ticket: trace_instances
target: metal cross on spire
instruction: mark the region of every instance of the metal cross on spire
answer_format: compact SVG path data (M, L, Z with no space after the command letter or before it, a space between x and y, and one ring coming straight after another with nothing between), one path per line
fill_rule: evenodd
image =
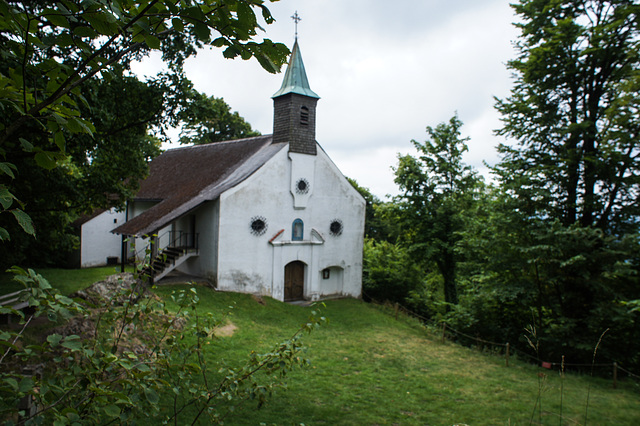
M294 15L291 16L295 23L295 37L297 41L298 35L298 24L302 19L298 14L298 13L299 12L295 11Z

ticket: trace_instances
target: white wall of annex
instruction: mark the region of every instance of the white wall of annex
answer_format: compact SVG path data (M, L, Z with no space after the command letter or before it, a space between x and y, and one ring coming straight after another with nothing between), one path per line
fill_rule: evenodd
M195 217L195 226L199 251L197 256L191 258L177 268L180 271L191 275L202 276L215 283L217 275L218 235L219 200L206 202L199 207L192 213ZM185 220L185 226L181 226L182 221L178 221L177 230L189 231Z
M83 268L107 265L107 257L117 257L119 262L121 257L121 246L122 240L120 235L112 234L110 231L125 222L125 211L117 212L114 208L102 213L83 224L81 228L81 268Z

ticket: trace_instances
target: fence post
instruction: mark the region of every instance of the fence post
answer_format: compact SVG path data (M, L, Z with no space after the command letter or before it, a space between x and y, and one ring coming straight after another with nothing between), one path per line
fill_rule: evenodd
M616 389L617 387L617 362L613 362L613 388Z
M442 327L442 343L445 343L446 324L446 323L443 322Z
M396 301L395 306L395 318L397 321L398 317L399 305Z
M506 346L506 352L505 357L506 367L509 367L510 348L510 345L507 341Z

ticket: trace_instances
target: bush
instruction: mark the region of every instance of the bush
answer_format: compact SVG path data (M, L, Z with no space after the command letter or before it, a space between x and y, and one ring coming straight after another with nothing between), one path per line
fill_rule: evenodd
M365 297L379 301L404 302L411 292L422 282L422 272L405 249L397 245L384 241L378 241L366 238L364 247L363 288Z
M108 299L94 305L82 305L56 292L43 277L32 270L13 269L17 280L26 285L23 297L35 311L30 316L6 307L0 308L0 313L18 315L22 320L21 330L0 332L0 344L7 349L0 359L0 418L11 424L75 424L126 423L147 418L152 419L154 424L162 422L190 423L206 416L208 423L218 423L241 402L250 399L261 405L266 401L273 387L280 385L286 372L296 366L305 365L307 361L299 356L302 332L309 331L322 320L311 319L290 338L265 354L250 353L248 360L240 368L227 368L216 372L218 379L212 379L208 340L215 338L213 331L225 316L215 317L210 313L202 314L197 309L199 299L195 288L176 292L171 296L173 309L169 309L166 302L148 293L136 281ZM48 330L45 338L32 344L23 342L29 324L37 317L45 317L53 323L65 322L65 326Z

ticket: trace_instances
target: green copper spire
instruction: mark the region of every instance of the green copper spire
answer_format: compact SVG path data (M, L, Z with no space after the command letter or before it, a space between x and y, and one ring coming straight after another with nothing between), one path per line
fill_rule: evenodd
M296 38L292 51L290 59L281 88L271 97L274 98L290 93L294 93L314 98L319 99L318 95L310 89L309 85L297 40Z

